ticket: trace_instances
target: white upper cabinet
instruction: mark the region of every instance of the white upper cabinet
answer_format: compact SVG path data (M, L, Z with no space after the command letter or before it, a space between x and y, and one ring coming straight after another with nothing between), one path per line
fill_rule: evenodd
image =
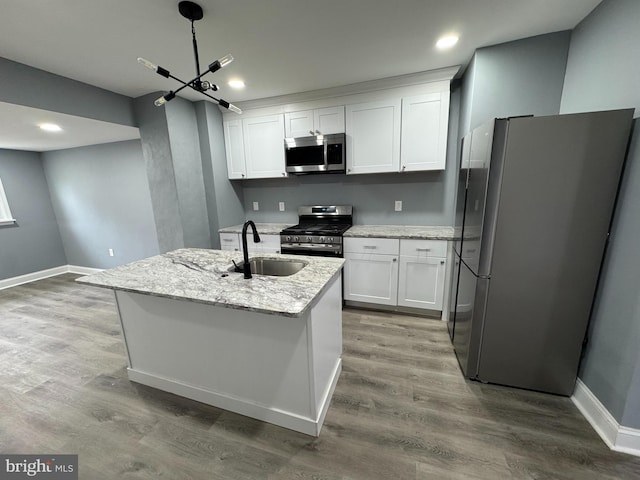
M364 103L346 106L347 162L347 173L351 174L366 173L399 172L400 153L401 99L394 99Z
M345 130L344 106L331 107L287 113L285 115L285 137L300 137L319 134L326 134L343 133Z
M400 171L445 170L448 124L449 100L449 92L418 95L402 98L402 122Z
M242 120L238 119L223 122L224 132L225 146L228 174L228 179L239 179L246 178L246 172Z
M314 132L318 131L324 135L340 133L345 133L345 111L344 106L336 106L334 107L322 108L313 110L314 122Z
M224 122L225 143L228 171L228 178L232 179L243 178L265 178L286 177L284 150L284 122L283 115L278 114L237 120L229 120Z

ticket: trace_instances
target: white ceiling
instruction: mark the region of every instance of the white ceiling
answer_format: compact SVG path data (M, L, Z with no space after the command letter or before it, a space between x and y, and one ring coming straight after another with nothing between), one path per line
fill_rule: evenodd
M393 1L349 0L196 0L204 9L204 18L195 23L202 67L230 52L236 60L223 70L205 77L222 88L213 95L234 102L326 88L456 65L466 66L476 48L541 34L574 28L601 0L397 0ZM177 84L139 65L135 59L140 56L162 66L179 78L190 81L195 72L191 41L190 22L178 13L176 0L3 0L0 21L0 56L134 98L154 91L175 89ZM461 42L449 52L437 51L434 46L437 37L450 32L459 33ZM235 91L226 86L227 79L241 77L247 85L243 91ZM184 98L200 101L202 95L184 90Z

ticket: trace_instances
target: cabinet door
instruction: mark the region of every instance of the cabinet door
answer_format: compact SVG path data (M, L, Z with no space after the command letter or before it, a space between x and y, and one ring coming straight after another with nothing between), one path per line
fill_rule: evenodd
M446 263L444 258L432 257L423 258L411 256L400 256L398 292L398 305L417 308L436 310L442 310L443 306L444 280Z
M398 265L398 257L394 255L380 255L345 253L344 280L344 299L354 301L388 305L396 305L397 299Z
M316 130L322 134L325 135L345 132L345 115L344 106L338 106L334 107L331 107L313 110L314 124L314 131Z
M224 130L225 148L228 173L228 179L239 179L246 178L245 155L244 148L243 127L242 120L232 120L224 122Z
M303 111L287 113L284 115L285 127L285 137L293 138L314 135L314 113L311 109L306 111Z
M243 128L245 148L245 158L247 178L264 178L285 177L284 136L284 120L283 115L272 115L261 117L243 119Z
M435 170L445 170L448 124L449 92L443 92L402 98L402 111L401 158L400 163L402 171Z
M394 100L373 102L346 106L347 159L347 173L355 174L360 173L399 172L400 146L400 122L401 100Z

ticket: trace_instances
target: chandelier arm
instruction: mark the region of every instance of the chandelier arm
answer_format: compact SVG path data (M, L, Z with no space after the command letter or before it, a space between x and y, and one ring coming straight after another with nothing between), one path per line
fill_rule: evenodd
M241 113L241 110L237 107L222 99L219 99L205 92L199 92L206 96L214 100L220 105L225 108L229 109L237 113Z

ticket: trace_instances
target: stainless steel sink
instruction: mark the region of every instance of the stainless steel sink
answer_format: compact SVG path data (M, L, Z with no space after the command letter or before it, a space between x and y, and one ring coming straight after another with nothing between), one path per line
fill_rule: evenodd
M306 262L285 259L263 258L251 258L249 262L252 274L256 275L279 276L289 276L296 273L306 266ZM239 264L237 269L235 266L230 268L229 271L242 272L242 264Z

